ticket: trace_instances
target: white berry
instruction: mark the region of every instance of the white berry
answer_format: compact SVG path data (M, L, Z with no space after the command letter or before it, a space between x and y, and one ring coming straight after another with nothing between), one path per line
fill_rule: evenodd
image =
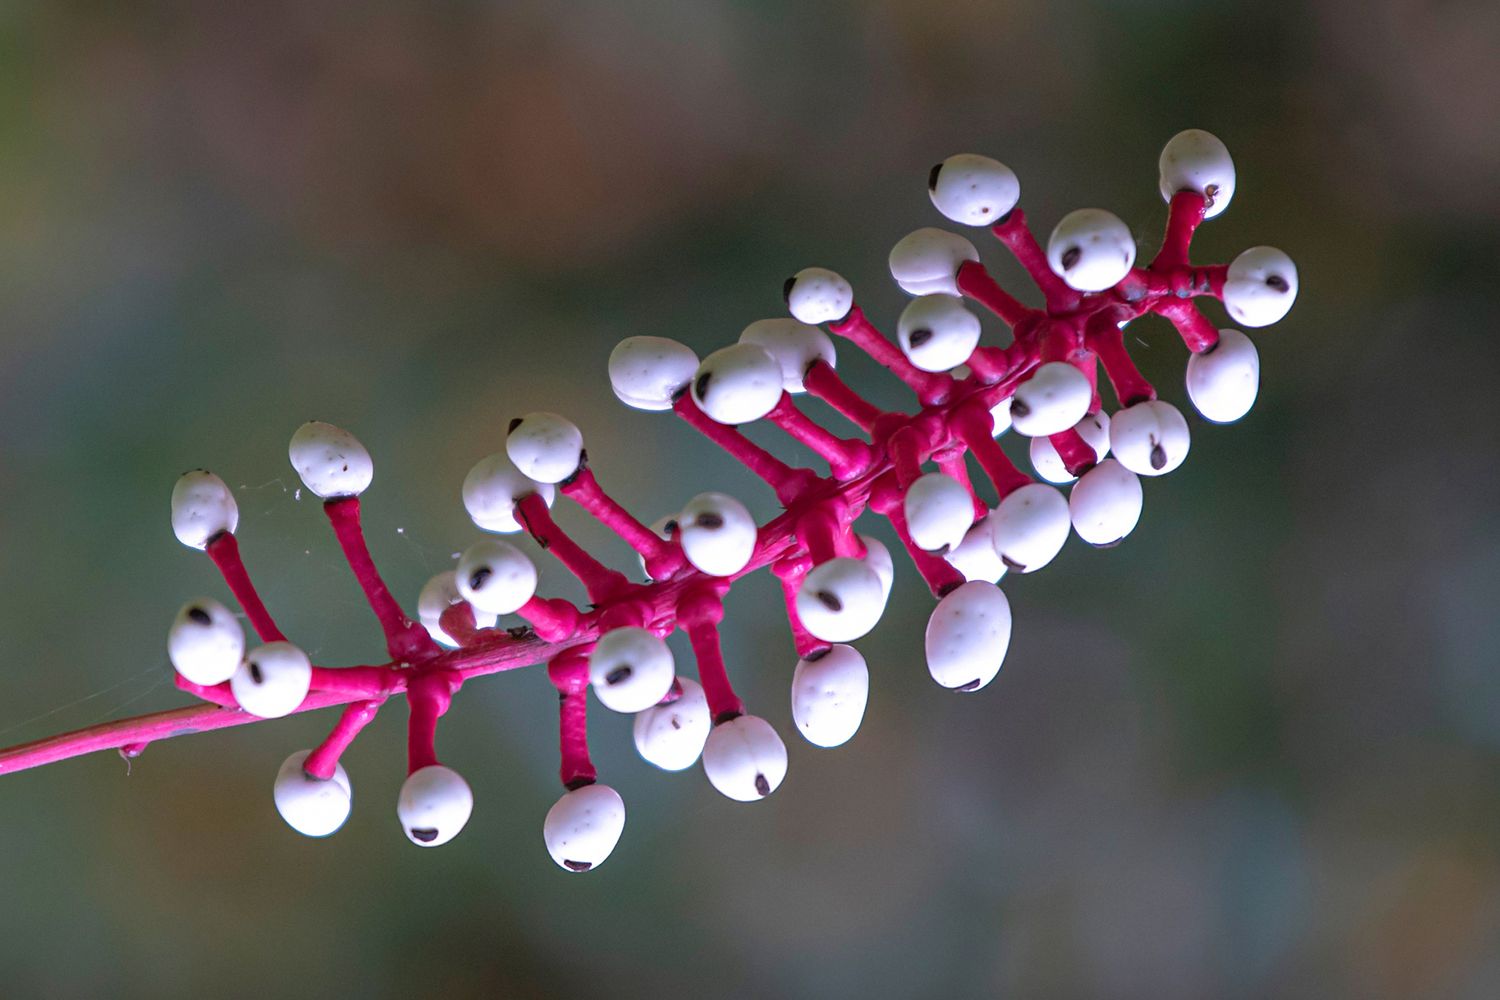
M1018 179L1010 168L991 158L974 154L957 154L948 158L933 168L929 176L929 193L934 206L949 220L965 225L976 226L992 225L1010 212L1019 200L1020 187Z
M878 624L885 607L884 593L879 575L865 560L839 556L812 569L801 582L796 599L796 609L803 626L816 638L829 642L848 642L865 635Z
M498 539L485 539L471 545L461 556L455 570L457 587L461 595L479 612L498 615L515 612L534 595L537 583L537 572L531 560L516 547Z
M1128 274L1135 261L1137 246L1126 224L1112 213L1098 209L1081 209L1070 213L1059 222L1049 239L1047 253L1051 269L1073 289L1084 292L1099 292L1113 287Z
M703 748L702 757L705 774L716 789L729 798L747 802L756 801L771 794L784 779L787 767L787 752L783 741L767 721L757 716L742 715L713 727Z
M1247 327L1262 327L1275 323L1284 317L1294 303L1298 290L1298 277L1295 265L1285 253L1273 247L1259 246L1244 251L1229 265L1223 290L1223 303L1233 320Z
M621 341L611 353L608 363L608 372L612 389L621 401L636 409L657 411L670 409L676 397L685 390L699 364L699 360L692 350L675 340L653 336L633 336Z
M352 803L352 787L345 768L337 763L330 779L313 778L304 771L304 765L312 750L302 750L290 755L279 768L274 784L273 795L277 810L286 823L299 833L311 837L326 837L337 831L349 817Z
M1177 134L1165 145L1159 159L1160 189L1163 198L1169 202L1177 192L1187 190L1199 192L1205 197L1205 218L1214 218L1227 208L1234 194L1236 177L1233 161L1223 142L1210 133L1200 129L1188 129Z
M912 541L924 551L940 552L958 545L974 521L974 503L970 492L954 478L942 472L931 472L917 478L907 490L904 500L905 516Z
M515 515L515 508L521 498L534 493L540 496L549 508L553 505L556 491L553 485L540 483L528 477L518 469L506 453L498 452L483 458L471 468L462 485L462 497L465 508L476 525L483 530L510 534L523 529Z
M442 765L430 765L414 771L403 784L398 795L397 816L404 832L413 843L423 847L436 847L447 843L460 833L470 818L473 806L472 789L458 773Z
M834 747L844 744L855 735L863 719L868 701L869 673L864 657L850 645L837 644L811 659L801 659L794 670L791 692L793 720L799 731L809 742L821 747Z
M853 306L853 293L849 282L836 272L821 267L810 267L800 271L786 282L783 291L785 300L791 315L802 322L811 324L836 323L848 316Z
M1012 401L1011 397L1005 397L989 409L992 422L992 436L998 438L1012 428L1013 420L1011 411Z
M783 390L783 374L781 365L762 348L755 344L739 343L716 351L706 357L699 366L691 384L692 399L706 415L721 424L736 425L754 421L766 415L780 400Z
M176 672L190 682L205 686L218 684L230 679L239 667L246 646L243 629L234 614L220 602L207 598L199 598L184 605L172 622L168 636L168 656Z
M781 367L785 392L800 393L805 391L804 378L809 368L817 361L825 361L831 368L836 362L836 351L830 338L818 327L789 318L776 318L756 321L746 327L738 339L742 343L753 344L765 350Z
M946 372L966 362L978 344L981 331L979 319L963 305L963 300L951 294L937 293L918 297L909 304L898 319L898 340L903 353L915 367L928 372Z
M601 637L589 657L590 682L599 701L614 712L631 713L643 711L659 703L671 688L675 673L673 656L663 640L645 628L631 626L614 629Z
M705 694L699 684L692 679L680 677L676 680L682 691L681 696L670 703L657 705L636 714L633 726L634 743L641 758L659 768L670 771L684 770L697 762L712 727L712 721Z
M373 462L367 450L350 432L334 425L319 421L309 421L297 429L290 442L288 452L291 464L308 490L324 499L357 496L368 488L373 478Z
M1139 475L1156 476L1171 472L1181 465L1189 451L1190 437L1187 424L1180 412L1171 404L1158 400L1142 402L1116 412L1110 423L1111 452L1125 468Z
M1134 529L1139 520L1143 503L1143 491L1138 477L1113 458L1105 460L1086 472L1073 487L1069 499L1070 513L1074 529L1082 540L1092 545L1104 547L1115 545Z
M930 674L942 687L970 693L984 687L998 674L1007 651L1012 629L1012 617L1008 601L998 586L982 581L972 581L957 587L940 601L930 617L925 634L926 660Z
M1030 573L1040 569L1052 561L1066 542L1070 528L1070 515L1067 501L1058 489L1039 483L1032 483L1015 490L1004 498L990 516L992 539L996 552L1009 569L1018 573Z
M994 547L993 532L993 518L988 516L973 525L965 535L960 544L944 554L945 560L962 574L968 582L978 580L994 584L1005 575L1007 568Z
M441 628L441 615L451 606L466 601L457 586L456 571L449 570L436 574L423 587L418 597L417 608L420 622L435 641L450 648L455 648L460 644ZM480 611L471 607L477 628L490 628L496 624L497 614Z
M230 679L231 691L243 711L261 718L277 718L290 714L300 705L308 693L311 681L311 664L306 654L290 642L274 641L248 651L239 667Z
M888 601L894 579L894 565L890 551L883 543L871 536L856 534L855 538L864 544L866 550L864 560L876 573L880 580L882 589L882 603Z
M174 534L183 545L202 550L219 534L235 532L238 524L239 512L234 496L221 478L206 470L195 470L183 474L174 485L171 497L171 520Z
M1258 394L1260 367L1258 354L1251 340L1239 330L1220 329L1218 342L1208 350L1190 356L1186 371L1186 387L1193 404L1206 419L1218 423L1228 423L1238 420L1250 410Z
M555 484L567 479L577 472L582 459L583 443L581 431L569 420L551 412L533 412L525 416L512 426L506 440L506 453L518 470L527 477L540 483Z
M568 791L548 810L543 827L544 842L550 855L560 867L573 872L585 872L600 865L609 857L621 837L625 821L625 805L619 794L609 786L596 783Z
M1013 428L1019 433L1030 437L1047 436L1071 428L1085 417L1093 398L1093 388L1086 376L1074 366L1065 362L1048 362L1039 366L1028 380L1018 385L1012 397L1010 410Z
M978 252L970 242L961 236L935 228L923 228L910 233L895 245L888 258L891 275L904 291L912 295L925 295L940 292L958 296L957 272L965 262L979 260Z
M1030 459L1039 477L1048 482L1059 485L1070 483L1076 478L1067 469L1059 453L1048 437L1038 436L1030 439ZM1093 451L1096 463L1103 460L1109 452L1109 417L1102 411L1087 415L1073 427Z
M697 495L685 505L677 520L680 541L685 557L700 571L713 576L731 576L744 568L752 556L757 539L757 526L748 509L740 501L723 493L707 492Z

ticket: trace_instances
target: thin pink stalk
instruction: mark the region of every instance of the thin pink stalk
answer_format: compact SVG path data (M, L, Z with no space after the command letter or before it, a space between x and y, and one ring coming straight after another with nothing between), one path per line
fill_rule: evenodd
M993 485L1000 500L1021 487L1034 481L1016 467L993 437L993 419L984 403L971 401L962 406L950 416L949 424L958 436L967 446Z
M918 547L912 540L905 516L903 501L904 489L900 489L889 474L876 483L871 502L871 508L888 519L912 562L933 595L940 598L965 582L963 575L945 560Z
M992 232L1011 253L1044 295L1048 312L1058 314L1076 311L1083 299L1082 294L1071 288L1052 270L1045 253L1026 223L1024 211L1017 207L992 228Z
M841 481L856 478L868 468L874 459L870 447L862 441L839 438L809 418L796 407L789 393L783 392L782 397L765 418L828 462L833 477Z
M409 713L408 736L408 774L440 762L435 749L437 720L447 711L457 682L455 674L450 671L433 670L416 673L409 682L407 694Z
M516 611L517 615L530 624L540 638L553 642L561 642L577 632L581 613L571 603L559 598L542 598L533 596Z
M723 449L770 485L783 505L790 506L802 495L816 477L810 470L795 470L747 439L734 428L718 423L701 411L688 394L684 393L674 405L674 411L691 426Z
M796 653L801 658L805 658L829 647L829 644L811 635L802 623L796 602L797 594L809 567L807 560L791 560L773 565L772 571L778 578L782 588L788 621Z
M583 467L574 477L560 487L561 492L575 501L599 522L612 531L641 556L645 563L647 572L653 579L661 579L671 576L687 562L679 547L661 538L638 520L603 490L590 470Z
M905 356L896 345L871 324L860 307L855 304L844 319L828 325L830 331L853 342L878 363L890 371L915 392L924 405L940 404L952 397L954 382L947 376L925 372L915 367Z
M987 516L989 509L973 488L966 459L966 446L960 445L945 448L933 456L940 471L959 482L969 494L974 510L974 516L976 520Z
M844 505L836 500L811 506L796 522L796 531L798 539L810 558L811 566L817 566L834 558L856 556L860 546L849 530Z
M376 666L357 666L334 668L316 666L312 668L312 678L310 690L337 694L354 698L384 698L394 689L399 672L388 665Z
M966 261L957 272L957 287L964 296L978 302L1014 329L1026 320L1031 310L1004 290L979 261Z
M1162 247L1150 265L1151 271L1162 272L1188 266L1189 247L1196 230L1205 217L1206 201L1204 195L1196 191L1184 190L1174 194L1170 202L1165 234Z
M722 601L718 586L710 584L693 587L678 603L677 614L679 625L686 633L698 664L699 678L715 725L743 714L743 705L730 683L721 647L718 625L723 616Z
M384 698L354 702L346 706L332 732L305 760L303 770L310 777L325 780L332 779L342 755L360 733L375 718Z
M587 732L587 695L589 672L587 655L574 648L553 659L548 666L549 678L560 694L559 719L560 767L559 776L564 787L570 791L594 783L597 779L597 773L590 757Z
M846 418L869 434L884 413L849 387L826 361L819 360L812 365L804 377L804 385L811 394L821 399Z
M470 645L478 639L480 631L476 626L476 621L473 609L466 601L459 601L444 609L439 618L439 628L462 647Z
M1110 382L1121 408L1157 398L1156 389L1139 371L1124 344L1124 332L1118 324L1121 317L1117 311L1107 311L1090 318L1086 331L1087 343L1097 356Z
M325 501L324 509L347 561L384 633L388 652L394 661L423 659L436 654L438 648L424 628L406 616L384 582L370 555L361 527L359 497L344 497Z
M285 636L277 626L264 605L245 568L235 536L229 532L222 532L208 543L205 550L220 572L262 642L285 641Z
M1074 427L1049 436L1049 441L1057 452L1069 474L1075 477L1079 476L1098 463L1097 454L1092 447Z
M1151 309L1171 322L1190 351L1194 353L1201 353L1217 344L1219 337L1218 331L1197 309L1190 301L1182 299L1164 299L1155 302Z
M521 499L517 505L517 518L537 543L552 554L583 584L591 602L597 604L605 602L632 586L624 575L603 565L568 536L553 520L546 503L539 494L531 493Z

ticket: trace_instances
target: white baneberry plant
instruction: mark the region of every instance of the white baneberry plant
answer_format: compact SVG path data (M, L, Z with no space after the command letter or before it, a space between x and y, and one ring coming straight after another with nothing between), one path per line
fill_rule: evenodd
M182 476L171 493L171 524L180 542L209 555L260 642L251 646L234 611L208 596L186 602L168 628L167 646L177 685L203 703L97 726L0 751L0 774L107 748L135 758L150 741L342 705L342 714L322 744L290 754L273 780L274 805L294 831L317 838L335 833L349 817L353 787L339 757L390 698L405 695L409 714L408 773L394 812L412 843L437 847L461 833L474 807L470 785L435 754L437 725L463 684L474 677L542 662L560 695L561 796L542 822L544 847L562 869L584 872L606 861L625 830L625 802L598 779L586 736L590 691L604 708L635 715L634 742L643 759L667 771L701 764L710 784L728 798L752 803L772 794L788 774L783 737L736 696L719 635L724 595L738 578L767 567L780 579L796 663L791 682L792 720L813 746L837 747L856 735L868 700L869 670L854 643L879 623L893 589L891 553L853 527L867 510L887 519L937 603L925 632L927 667L939 686L964 693L983 689L1000 671L1012 633L1011 609L998 581L1045 568L1073 534L1094 547L1116 546L1142 517L1142 476L1166 475L1184 462L1191 442L1186 419L1135 368L1122 331L1151 313L1171 322L1187 347L1186 392L1200 414L1217 423L1244 417L1257 397L1260 358L1249 336L1208 322L1192 300L1218 297L1235 323L1256 328L1282 319L1298 293L1297 269L1281 250L1255 246L1227 265L1193 265L1188 252L1197 225L1228 208L1236 174L1225 145L1205 131L1186 130L1168 142L1160 158L1160 189L1169 206L1164 245L1144 267L1127 225L1107 210L1084 208L1062 217L1043 248L1027 226L1015 173L991 158L961 153L931 169L931 203L952 223L990 229L1039 287L1045 305L1031 309L997 285L968 239L936 227L900 239L888 257L892 276L913 298L888 338L870 322L841 275L818 266L797 272L782 290L790 316L752 322L735 342L700 359L685 345L661 337L634 336L617 345L606 366L613 392L631 408L669 412L722 448L770 486L785 513L761 525L738 498L707 491L649 527L607 494L590 471L581 430L561 415L537 411L512 420L501 450L480 459L462 483L463 504L483 535L420 591L413 620L385 586L360 530L360 498L374 478L371 455L349 431L312 421L293 434L288 457L306 488L320 497L336 538L383 631L389 661L380 666L318 667L281 632L254 587L237 550L237 503L222 479L202 469ZM917 412L884 412L840 379L832 334L870 355L914 392ZM599 562L560 527L550 510L560 493L618 535L638 553L641 573L629 575ZM590 607L538 595L534 557L501 535L526 535L583 583ZM755 420L766 420L822 458L828 473L788 465L736 429ZM815 422L795 402L801 393L821 398L860 433L851 437ZM1027 437L1039 480L1016 468L996 440L1009 429ZM696 680L681 675L664 638L684 631L696 661ZM984 346L975 305L1009 325L1009 346ZM999 498L992 509L972 489L967 456L972 455ZM1106 414L1097 381L1101 368L1117 405Z

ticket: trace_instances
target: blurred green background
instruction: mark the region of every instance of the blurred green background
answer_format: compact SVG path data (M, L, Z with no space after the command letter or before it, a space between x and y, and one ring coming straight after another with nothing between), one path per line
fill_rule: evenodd
M1500 254L1500 7L1472 1L960 3L578 3L0 4L0 744L176 704L162 637L181 600L224 588L169 532L166 498L180 471L207 464L237 488L247 560L284 627L322 663L371 662L381 645L314 503L297 497L284 446L296 424L315 416L351 427L377 458L366 518L377 560L405 599L474 538L457 487L515 414L556 407L582 425L599 477L648 520L713 487L774 513L769 493L668 417L626 411L609 393L603 361L623 335L661 333L708 351L780 307L781 280L809 263L839 268L888 328L904 300L885 275L885 252L908 229L940 222L922 187L930 164L958 150L991 154L1013 166L1042 235L1072 207L1110 207L1154 250L1163 218L1155 157L1173 132L1198 125L1226 140L1240 169L1234 206L1201 232L1199 260L1273 242L1299 263L1303 295L1287 321L1258 334L1265 386L1255 411L1229 429L1200 422L1184 469L1150 484L1141 528L1114 552L1072 544L1047 572L1009 582L1015 638L1001 678L975 698L938 691L921 664L921 632L931 601L905 566L885 622L861 644L874 674L869 714L856 740L830 752L792 741L788 782L754 808L717 796L700 775L655 773L633 753L627 720L595 712L595 760L630 806L626 835L607 866L582 878L554 867L539 836L555 787L555 693L536 669L474 683L455 704L439 748L477 791L471 826L442 851L411 848L393 820L404 763L404 712L393 704L346 758L357 792L349 825L323 843L296 837L274 813L269 784L283 757L322 738L331 713L154 745L132 768L110 753L0 779L0 995L29 996L1488 997L1500 995L1500 510L1495 261ZM732 671L748 703L789 734L791 653L773 579L735 588L725 632ZM1184 351L1164 323L1134 326L1142 368L1181 406ZM847 349L840 368L882 403L905 405L893 382ZM630 557L572 511L562 520L625 566ZM986 260L1031 301L1013 266L979 233ZM548 565L544 591L577 593Z

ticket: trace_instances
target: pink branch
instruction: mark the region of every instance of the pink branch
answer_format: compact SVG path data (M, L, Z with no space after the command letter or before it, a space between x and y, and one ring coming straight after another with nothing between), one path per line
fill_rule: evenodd
M424 628L407 617L389 591L371 557L362 531L360 517L360 501L358 497L344 497L325 501L324 509L347 561L384 633L388 652L394 661L417 660L435 655L438 648Z
M661 579L671 576L687 562L679 547L661 538L639 521L602 489L590 470L583 468L572 479L561 486L561 492L575 501L600 523L611 530L643 558L647 572L653 579Z
M235 536L229 532L222 532L208 543L205 550L218 569L260 638L263 642L284 641L285 637L276 625L260 598L245 568Z
M843 320L828 325L830 331L849 340L908 385L925 405L940 404L952 397L954 381L947 376L925 372L915 367L894 344L870 323L859 306L855 304Z
M1142 376L1124 345L1124 331L1118 326L1119 314L1107 311L1090 318L1086 331L1086 340L1102 365L1121 407L1128 407L1136 403L1156 399L1157 395L1153 385Z
M677 607L678 622L687 634L698 663L699 677L715 725L743 714L743 705L730 683L721 648L718 625L724 615L719 589L712 585L699 585L684 595Z
M584 586L592 603L602 604L631 586L623 574L604 566L569 537L552 519L546 503L539 494L531 493L521 499L517 505L517 518L539 545L553 554Z
M980 303L1013 329L1026 320L1031 310L1019 301L1004 291L988 272L982 263L977 261L967 261L957 271L957 287L964 296Z
M699 410L689 394L684 393L674 405L674 411L691 426L726 451L754 474L768 483L784 506L791 506L809 487L816 478L810 470L794 470L746 439L734 428L718 423Z
M989 508L973 489L965 456L966 448L962 446L945 448L933 457L940 471L959 482L969 494L973 505L975 520L981 519L989 514Z
M359 734L374 719L384 698L354 702L345 707L336 726L327 738L309 754L303 765L303 770L308 776L324 780L332 779L343 753Z
M992 228L992 232L1017 260L1044 295L1048 312L1055 314L1072 312L1078 309L1083 298L1082 294L1074 290L1053 272L1044 252L1027 225L1023 209L1016 208Z
M410 681L407 692L409 712L408 743L408 773L440 763L435 751L435 743L437 720L448 710L453 693L460 682L455 672L444 670L429 670L416 673Z
M1175 193L1170 201L1168 219L1162 247L1150 265L1150 270L1160 273L1188 266L1190 244L1197 228L1205 217L1206 201L1203 195L1196 191L1184 190Z
M964 576L945 560L916 546L911 537L905 517L902 499L904 490L899 490L888 474L878 482L872 497L871 508L888 519L911 560L933 595L940 598L965 582Z
M517 610L517 615L530 624L539 637L549 641L561 642L575 633L579 625L580 613L572 604L562 599L549 599L533 596Z
M842 481L858 477L869 467L873 459L871 449L863 442L838 438L797 409L789 393L783 392L781 399L767 415L767 419L828 462L834 478Z
M950 416L949 423L958 436L968 447L992 484L1001 500L1017 489L1034 481L1017 469L992 435L994 421L984 404L971 401L958 409Z
M1152 306L1153 311L1166 318L1174 325L1188 349L1194 353L1201 353L1217 344L1219 337L1217 329L1188 300L1163 298Z
M828 648L829 644L811 635L802 623L796 604L797 593L809 567L807 560L789 560L773 565L772 571L778 578L782 587L788 621L797 655L802 659Z
M560 763L560 779L565 788L572 790L594 783L598 776L590 757L587 733L587 693L589 674L587 655L575 646L551 661L548 667L549 678L560 694L559 720Z
M872 432L876 423L883 414L881 410L850 389L827 362L820 360L812 365L804 378L804 385L811 394L821 399L867 433Z

